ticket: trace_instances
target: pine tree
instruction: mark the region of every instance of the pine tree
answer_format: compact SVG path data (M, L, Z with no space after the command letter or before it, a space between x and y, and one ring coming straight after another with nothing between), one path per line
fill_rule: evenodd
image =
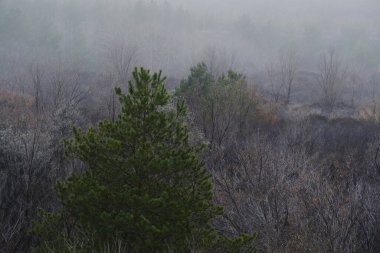
M161 72L151 75L149 71L142 68L133 72L133 82L129 81L129 94L122 94L121 89L115 89L122 106L122 111L115 123L109 120L102 121L97 128L92 128L85 132L76 128L74 130L74 137L66 142L68 155L83 162L87 169L83 172L57 184L56 188L63 210L54 218L48 213L43 221L34 224L34 230L41 233L44 228L47 235L51 235L52 221L57 224L66 216L65 230L68 234L78 228L82 230L81 234L91 235L92 247L100 248L120 238L131 251L148 252L161 252L170 248L180 252L188 252L189 247L201 247L210 246L218 240L218 233L209 225L209 221L220 212L220 208L212 204L212 185L210 177L204 166L204 162L198 159L202 148L189 145L189 131L182 119L186 114L186 108L183 102L178 102L175 109L170 107L171 98L164 86L165 78L161 77Z
M197 125L209 142L211 147L215 147L228 146L237 139L243 140L252 134L253 126L257 118L257 113L258 98L255 93L254 88L248 85L245 76L230 69L227 73L222 73L218 76L213 76L205 63L201 63L191 68L190 75L185 79L181 81L181 85L176 89L176 95L184 98L193 114L195 125Z

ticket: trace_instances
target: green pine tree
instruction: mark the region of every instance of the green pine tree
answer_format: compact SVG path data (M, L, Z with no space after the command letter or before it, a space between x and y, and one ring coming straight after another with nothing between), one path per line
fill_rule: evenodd
M164 79L159 72L153 74L142 68L133 72L133 81L129 82L129 94L122 94L121 89L116 89L123 110L115 122L107 120L101 122L97 128L92 128L85 132L75 128L74 137L66 142L67 154L82 161L86 166L86 170L81 174L72 176L66 180L58 183L56 189L63 209L55 213L45 213L41 222L35 222L32 230L45 240L44 245L57 248L65 241L83 237L81 251L99 249L117 240L121 240L130 252L163 252L170 249L180 252L189 252L190 248L215 248L215 245L230 245L236 250L236 243L243 239L224 240L210 224L210 220L220 213L221 209L212 203L212 185L209 173L205 170L204 163L198 159L202 148L189 145L189 131L182 118L186 115L186 108L183 102L178 102L175 109L170 107L171 98L164 86Z

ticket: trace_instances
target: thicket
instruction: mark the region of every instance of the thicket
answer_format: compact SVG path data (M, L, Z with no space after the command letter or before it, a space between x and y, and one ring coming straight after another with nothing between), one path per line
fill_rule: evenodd
M252 243L250 235L258 232L253 244L259 252L377 252L379 248L380 207L379 194L379 127L376 121L366 118L314 115L313 112L296 117L289 112L293 105L274 101L271 96L262 95L249 79L234 71L216 74L204 63L191 68L189 76L183 80L172 97L163 88L164 78L140 70L127 93L107 93L118 78L101 75L95 77L64 70L45 74L38 68L31 69L30 90L23 92L0 90L0 164L1 168L0 181L0 252L30 252L32 247L43 252L52 249L71 252L90 250L110 252L128 250L151 251L154 244L157 250L209 250L223 253L231 249L243 251ZM198 205L189 205L190 195L183 194L191 182L199 186ZM183 104L177 104L182 98L187 105L189 113L183 116ZM197 171L204 176L195 177L186 171L184 164L192 171ZM138 162L143 164L143 170L133 170ZM140 113L146 107L149 118ZM180 220L189 226L171 223ZM150 238L149 244L137 238ZM131 188L123 188L123 182L129 183ZM137 232L132 236L125 236L131 230ZM200 143L205 143L206 147L200 152ZM174 173L169 175L162 173L167 169ZM189 216L190 212L198 213L199 217ZM211 231L211 238L201 231ZM192 157L191 161L176 154ZM121 211L129 209L132 216ZM30 233L32 221L37 222ZM215 206L223 207L223 214ZM164 213L174 215L171 220ZM77 126L73 137L72 126ZM214 186L211 194L210 179ZM64 139L69 139L65 149ZM121 100L120 107L117 102L118 96ZM44 210L37 213L38 206ZM170 166L176 163L182 166ZM205 213L198 210L210 210Z

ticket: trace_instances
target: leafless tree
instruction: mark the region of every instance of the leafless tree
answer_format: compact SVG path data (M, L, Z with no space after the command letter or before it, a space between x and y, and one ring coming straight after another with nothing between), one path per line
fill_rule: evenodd
M137 51L137 47L130 45L123 41L118 41L113 43L111 47L107 51L107 58L110 64L111 68L111 72L115 75L116 79L116 85L125 86L127 85L129 78L130 72L133 66L133 62L135 58Z
M3 154L1 180L5 184L0 190L0 209L2 224L0 231L2 237L0 241L0 250L6 252L21 252L26 248L30 246L30 243L27 231L32 221L35 217L37 207L45 205L47 200L49 201L53 200L52 194L51 183L54 181L52 176L54 173L49 165L53 150L49 144L51 139L49 132L45 131L45 127L39 117L27 121L27 128L16 128L12 126L7 127L1 131L2 150Z
M137 52L137 47L129 44L123 40L115 40L107 50L107 58L111 68L107 75L106 81L110 83L103 84L108 88L107 91L108 96L107 101L107 106L109 117L114 121L118 110L117 105L117 98L114 89L115 86L119 86L126 89L127 87L130 76L130 73L134 63Z
M85 97L87 91L81 86L80 79L80 74L76 71L64 70L59 68L50 75L48 92L50 100L49 101L50 109L49 111L53 113L71 108L72 109L77 108L80 103L82 102Z
M227 234L234 235L244 232L256 231L258 235L256 241L258 249L263 252L305 252L305 248L310 252L376 252L375 239L379 232L376 227L379 221L377 216L379 208L376 201L378 190L376 184L367 181L365 174L377 177L376 169L364 173L361 168L373 167L371 162L376 155L376 148L368 151L369 155L364 159L365 163L358 162L358 156L354 150L338 158L336 155L321 156L317 151L310 155L311 148L318 150L323 149L323 143L319 141L321 133L317 133L309 128L311 123L300 121L298 125L293 126L282 137L271 140L263 135L256 135L249 144L236 146L232 149L224 150L215 150L210 158L209 165L213 172L215 182L216 200L225 207L225 215L215 222ZM358 173L363 173L360 177Z
M349 102L350 106L355 107L357 106L359 98L360 98L360 94L362 91L363 85L364 83L361 77L358 72L354 70L350 70L350 72L352 73L348 74L348 80L347 84L349 91Z
M265 252L293 252L289 249L291 242L291 237L296 229L294 222L295 217L294 210L294 195L296 191L295 183L298 179L299 173L310 166L310 159L303 153L286 152L286 150L279 147L272 146L265 138L258 135L255 142L243 148L236 147L232 154L225 154L217 156L217 160L214 174L216 186L216 199L225 206L226 215L219 221L227 232L234 235L244 232L251 232L256 231L258 235L256 242L259 250Z
M289 50L281 53L277 61L272 62L267 66L266 73L270 87L271 94L273 99L273 102L278 103L281 99L286 105L290 103L294 90L295 83L297 78L298 64L296 54L294 51Z
M285 104L289 104L291 102L291 98L293 93L296 79L297 75L298 67L297 57L295 52L290 50L286 52L285 52L280 55L280 70L282 87L285 87Z
M221 50L214 47L210 47L205 50L204 55L203 61L205 62L208 67L211 74L215 77L217 77L233 69L235 66L237 58L237 54L233 52L226 52L226 50Z
M321 62L319 67L319 71L317 75L317 83L322 93L321 97L321 101L325 109L329 112L333 111L334 107L335 107L341 91L342 85L346 78L346 69L342 67L342 65L338 58L336 54L332 49L327 54L323 54Z
M39 114L40 111L43 110L43 101L42 88L43 90L42 84L42 80L44 76L44 72L42 70L40 66L36 65L31 65L33 66L30 66L29 70L33 84L34 92L34 100L36 113Z
M370 90L371 96L370 94L371 104L371 111L373 116L378 120L379 114L378 106L379 104L379 99L378 95L380 83L379 77L375 75L372 75L370 78L369 82L370 86Z
M270 63L267 67L266 71L266 75L269 83L270 89L270 94L274 103L279 103L285 87L284 88L284 83L279 80L279 75L276 64L272 63Z

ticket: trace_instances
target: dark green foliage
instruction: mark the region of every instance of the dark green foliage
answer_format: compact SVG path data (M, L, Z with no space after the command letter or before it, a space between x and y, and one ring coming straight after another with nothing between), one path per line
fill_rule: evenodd
M129 93L125 95L119 89L115 89L122 105L122 111L115 123L107 120L101 122L97 128L92 128L85 132L74 128L74 138L66 142L67 155L80 160L88 167L84 173L71 177L57 184L56 188L63 210L55 215L45 212L43 221L35 224L33 230L45 240L46 236L54 234L51 230L53 222L58 227L63 228L60 234L51 239L51 245L59 245L65 240L77 239L82 236L83 242L87 246L81 250L101 250L104 245L110 245L117 239L123 241L129 251L148 252L163 252L170 248L180 252L188 252L190 247L202 249L224 244L236 249L233 245L238 239L226 239L219 235L209 224L210 220L221 213L221 209L212 203L212 185L209 173L205 170L203 162L197 158L203 148L190 146L188 138L189 131L181 118L186 115L186 108L183 102L178 102L175 109L170 107L170 97L164 87L165 78L161 77L161 72L151 75L149 71L142 68L133 72L133 82L129 82ZM251 241L250 237L244 238L244 242ZM61 219L65 220L61 226L58 224Z
M255 117L257 101L255 96L253 87L248 87L245 77L241 74L230 70L225 74L215 77L210 73L206 64L201 63L192 68L191 72L187 79L182 81L180 87L176 90L176 95L184 98L189 106L194 115L196 125L200 126L202 131L210 142L211 146L217 145L219 146L227 144L238 138L244 138L252 128L252 121Z
M214 79L210 72L209 72L208 68L206 64L202 62L191 68L189 77L185 80L182 80L179 89L177 90L177 94L178 94L192 90L194 91L194 89L200 88L204 89L205 92L209 86L214 82Z

